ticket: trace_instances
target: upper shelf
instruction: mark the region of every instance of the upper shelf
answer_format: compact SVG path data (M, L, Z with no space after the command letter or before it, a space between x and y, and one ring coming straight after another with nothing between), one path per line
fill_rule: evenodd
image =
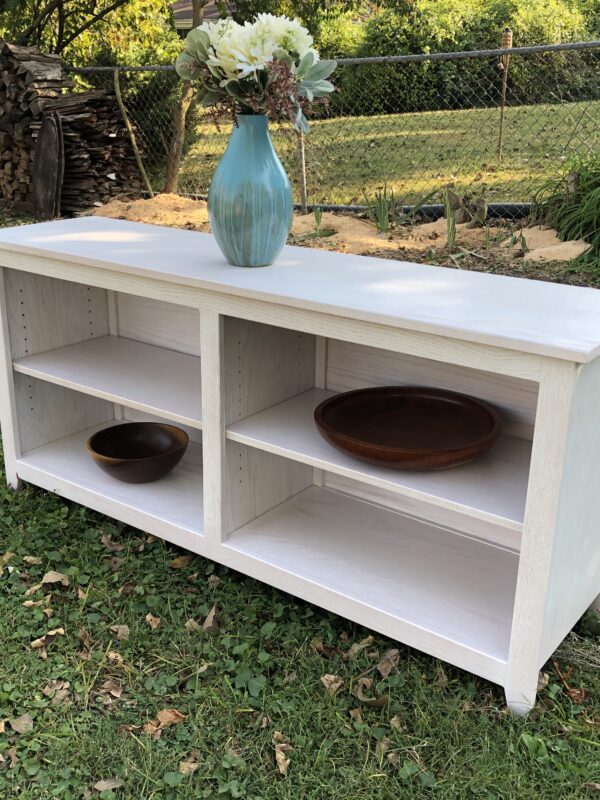
M13 365L14 371L111 401L196 428L201 428L201 383L199 358L128 339L112 336L106 336L19 359Z
M0 252L35 256L188 286L371 322L529 353L579 362L589 361L600 355L600 292L593 289L389 260L287 246L275 266L258 270L238 269L228 266L211 235L97 217L85 217L3 229L0 233ZM4 266L19 266L18 259L5 258Z
M226 430L229 439L308 464L350 478L433 504L517 531L522 529L530 462L531 442L511 436L503 436L489 453L468 464L453 469L430 472L396 470L371 464L345 454L328 444L317 431L313 417L314 410L321 401L334 393L321 390L311 390L232 425Z

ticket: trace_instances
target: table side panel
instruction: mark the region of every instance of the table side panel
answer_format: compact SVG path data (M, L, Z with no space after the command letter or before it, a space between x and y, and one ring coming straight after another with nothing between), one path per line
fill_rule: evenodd
M544 661L556 648L600 592L600 359L579 367L570 414L568 435L560 493L542 640L540 662Z

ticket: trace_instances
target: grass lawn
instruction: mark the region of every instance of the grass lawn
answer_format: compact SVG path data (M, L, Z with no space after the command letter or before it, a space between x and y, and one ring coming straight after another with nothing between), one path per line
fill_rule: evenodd
M404 647L322 610L33 487L15 493L6 489L0 473L0 800L89 800L190 800L198 798L245 798L252 800L389 800L430 797L448 800L584 800L600 792L600 624L588 615L543 670L539 704L525 720L508 715L500 688ZM366 695L377 698L377 706L362 701L354 695L360 677L373 679ZM321 678L334 675L342 682L336 694L328 694ZM387 652L391 670L377 668Z
M598 149L600 142L600 101L509 108L506 113L504 155L502 163L497 160L499 111L493 108L415 113L366 117L346 117L313 122L306 140L306 155L309 202L344 203L364 203L364 192L370 193L388 183L408 203L413 203L432 191L452 182L462 191L477 193L486 185L490 201L528 202L537 183L556 173L567 156L576 152L587 153ZM183 162L179 191L205 192L228 138L229 126L225 122L220 133L211 123L202 120L196 124L192 143ZM285 127L274 129L274 142L297 189L298 184L297 145L295 135Z

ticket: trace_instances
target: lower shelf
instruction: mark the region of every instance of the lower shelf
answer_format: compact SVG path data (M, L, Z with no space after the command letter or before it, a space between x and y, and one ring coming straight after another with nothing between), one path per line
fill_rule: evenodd
M143 484L129 484L118 481L105 474L88 455L85 444L90 435L101 428L106 427L105 423L25 453L18 461L17 471L20 478L146 531L169 538L171 534L177 534L177 543L191 547L180 534L190 534L194 537L203 534L202 447L191 442L179 465L167 476L159 481Z
M500 680L507 660L519 556L514 553L350 497L328 489L311 487L231 534L224 545L242 556L237 567L248 572L248 556L258 565L250 571L256 576L338 613L346 615L407 643L493 680ZM273 567L281 569L280 580L274 580ZM360 603L364 613L355 613Z

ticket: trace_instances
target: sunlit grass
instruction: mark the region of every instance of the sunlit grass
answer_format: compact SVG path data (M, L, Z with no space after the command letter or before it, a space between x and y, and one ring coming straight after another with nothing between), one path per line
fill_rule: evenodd
M494 108L328 119L313 122L305 143L309 200L313 202L334 203L361 203L364 192L370 193L386 184L407 203L415 203L426 193L452 182L461 192L479 192L484 186L491 202L529 202L538 184L556 173L568 155L575 152L588 153L600 147L600 102L528 106L506 109L503 162L497 161L499 110ZM208 121L200 121L194 128L192 141L182 166L180 186L183 191L203 193L207 188L212 174L224 149L229 133L227 124L219 131ZM273 141L297 190L299 183L296 136L285 128L272 125Z

